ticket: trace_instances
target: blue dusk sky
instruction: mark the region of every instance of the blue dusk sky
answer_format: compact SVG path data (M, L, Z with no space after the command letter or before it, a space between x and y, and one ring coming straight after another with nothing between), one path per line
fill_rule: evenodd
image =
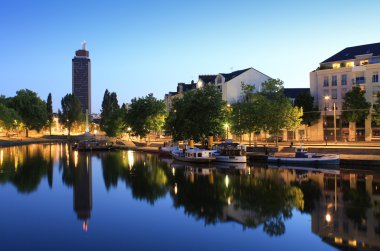
M0 0L0 94L13 97L18 89L28 88L35 91L45 100L50 91L53 96L55 112L59 108L61 99L66 93L70 93L72 83L71 60L82 41L86 40L92 63L92 102L93 112L99 112L105 88L118 93L119 102L129 102L134 97L152 93L161 100L168 91L175 91L177 82L188 83L192 80L196 81L199 74L214 74L252 67L274 78L281 78L285 83L285 87L309 87L309 72L317 68L320 62L346 47L371 43L380 42L379 30L380 18L380 1L374 0L352 1L348 0L322 1L277 1L273 0L257 1L222 0L214 1L146 1L83 1L62 1Z

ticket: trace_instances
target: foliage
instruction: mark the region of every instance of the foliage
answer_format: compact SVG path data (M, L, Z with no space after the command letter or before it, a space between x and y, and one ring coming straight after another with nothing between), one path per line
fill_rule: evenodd
M45 126L48 117L46 107L46 103L38 97L36 93L32 91L27 89L23 89L16 92L16 96L12 99L11 103L13 108L17 111L21 118L26 130L26 137L28 137L28 130L33 129L39 131Z
M366 101L365 95L365 91L363 89L362 91L360 87L353 87L352 91L347 92L344 98L344 102L342 107L343 113L342 112L343 118L347 121L352 122L356 122L361 121L366 119L369 113L369 110L371 106L371 103Z
M68 135L70 135L71 128L75 122L80 122L83 118L83 116L80 102L78 98L72 94L68 94L62 98L61 103L62 111L58 109L58 115L59 121L64 127L68 129Z
M106 88L103 99L102 105L101 116L100 127L108 136L112 137L116 137L117 135L121 134L124 128L125 113L125 109L119 107L116 93L114 92L110 93Z
M314 106L314 98L315 97L311 96L310 92L305 92L300 94L295 98L294 105L302 108L303 110L302 120L302 124L309 126L310 126L320 118L320 112L318 111L318 107Z
M21 122L21 119L17 112L12 108L10 108L1 103L0 104L0 126L8 131L16 128L18 123Z
M377 99L374 105L374 120L376 124L376 125L380 126L380 92L378 92L377 95Z
M241 83L241 87L243 94L243 102L251 102L253 101L255 96L254 93L255 90L255 86L246 84L243 82Z
M299 106L295 106L288 109L286 111L286 118L285 127L287 130L294 131L301 126L302 122L303 109L298 107Z
M47 114L48 118L47 120L47 124L49 128L50 136L51 134L51 133L53 122L53 114L52 101L52 97L51 93L49 93L47 98L47 102L46 106L47 104L46 110L47 108Z
M289 116L295 113L291 111L293 108L290 99L285 96L283 90L283 81L276 79L270 79L262 84L262 91L258 93L256 98L258 127L266 133L269 131L270 133L275 135L277 144L277 139L281 129L288 127L290 122L294 122L297 118L293 119L289 119Z
M208 85L203 88L190 91L184 93L184 97L181 99L175 99L173 102L173 110L169 115L165 122L165 130L172 135L174 140L180 140L191 139L198 141L205 139L210 135L222 135L224 131L223 127L226 121L227 110L226 106L226 102L222 100L222 95L219 90L217 90L215 86Z
M130 127L133 134L134 135L142 137L146 137L151 131L157 131L161 130L163 117L165 116L165 105L163 101L155 98L152 93L147 95L147 96L139 98L132 99L130 108L127 114L126 119L126 124Z

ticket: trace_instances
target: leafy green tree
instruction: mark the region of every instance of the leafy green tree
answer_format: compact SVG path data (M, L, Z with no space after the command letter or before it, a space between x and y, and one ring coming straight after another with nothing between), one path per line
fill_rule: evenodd
M80 102L78 98L72 94L68 94L62 98L61 103L62 111L58 109L58 115L59 121L64 127L68 129L68 135L70 135L71 129L73 124L82 120L83 116Z
M300 94L295 98L294 105L303 108L302 124L307 125L305 126L310 126L320 118L320 113L318 109L319 108L314 105L314 98L315 97L311 96L310 92L305 92Z
M356 122L361 121L366 119L369 113L369 110L371 106L371 103L366 101L365 95L365 91L363 89L362 91L360 87L353 87L353 89L352 90L347 92L344 98L344 102L342 107L343 113L342 112L343 118L347 121L352 122Z
M16 92L16 96L11 101L12 106L18 113L20 115L26 131L26 137L28 137L28 133L30 129L34 130L39 131L45 126L48 116L47 114L46 103L38 97L36 93L32 91L27 89L23 89Z
M52 97L51 93L49 93L47 99L47 114L48 118L47 123L49 128L49 132L51 136L52 131L53 121L53 114L52 101Z
M245 105L248 103L234 103L236 104L232 104L229 119L229 121L231 125L231 132L237 136L241 139L241 136L247 132L247 129L245 124L243 120L247 114L246 113L246 109Z
M293 135L295 131L295 130L301 126L302 122L303 109L298 107L299 106L295 106L285 111L287 112L286 117L285 128L290 131L293 131ZM294 139L294 134L293 137Z
M9 131L16 128L19 121L20 123L21 121L21 119L17 112L12 108L10 108L1 103L0 104L0 126L8 131Z
M163 101L155 98L153 94L149 94L145 97L137 98L132 99L131 104L126 117L126 124L130 127L133 134L142 138L147 136L150 132L155 131L159 131L162 124L156 122L160 117L165 116L165 105Z
M376 124L376 125L380 126L380 92L378 92L377 95L377 99L374 105L374 120Z
M215 86L208 85L203 88L185 92L182 99L177 99L173 101L173 110L169 115L165 122L165 131L171 134L174 140L179 140L192 139L196 141L204 140L210 135L222 135L224 131L224 124L226 123L227 107L226 102L222 100L222 94L217 90Z
M100 128L110 137L115 137L120 134L121 134L124 128L125 113L125 109L121 109L119 106L116 93L114 92L110 93L106 88L103 99L102 106L101 115Z
M283 90L283 81L276 79L270 79L262 84L262 90L258 95L257 93L256 102L258 110L257 119L259 128L266 133L268 132L275 135L276 146L278 142L278 135L282 129L287 127L287 122L289 122L289 116L292 106L290 99L285 96Z

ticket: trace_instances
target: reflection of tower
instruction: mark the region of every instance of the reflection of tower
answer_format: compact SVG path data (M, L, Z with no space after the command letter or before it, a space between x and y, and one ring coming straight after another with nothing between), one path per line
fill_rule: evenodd
M74 200L74 210L77 214L78 219L83 220L83 230L86 231L88 226L87 224L89 219L91 215L92 205L92 166L91 157L87 154L79 154L78 159L78 167L74 168L74 190L73 188L74 196L73 194Z

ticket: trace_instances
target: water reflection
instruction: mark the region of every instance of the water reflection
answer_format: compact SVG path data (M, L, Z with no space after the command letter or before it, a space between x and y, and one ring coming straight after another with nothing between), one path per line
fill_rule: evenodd
M183 210L184 214L207 225L225 224L232 221L242 226L242 229L260 229L270 236L281 236L287 233L287 221L291 221L295 210L311 216L311 231L321 237L322 241L341 249L352 248L369 249L380 248L380 173L348 170L317 170L302 168L271 168L246 165L217 165L205 166L185 164L166 159L160 159L155 155L138 153L131 151L87 153L73 152L67 144L49 145L51 144L0 148L0 184L12 184L20 194L36 192L44 179L49 187L53 188L54 175L60 177L63 184L73 189L73 209L81 222L83 230L87 232L92 210L92 170L93 162L99 162L101 166L101 173L105 188L110 192L122 186L128 188L133 198L151 205L164 198L170 199L174 208Z

